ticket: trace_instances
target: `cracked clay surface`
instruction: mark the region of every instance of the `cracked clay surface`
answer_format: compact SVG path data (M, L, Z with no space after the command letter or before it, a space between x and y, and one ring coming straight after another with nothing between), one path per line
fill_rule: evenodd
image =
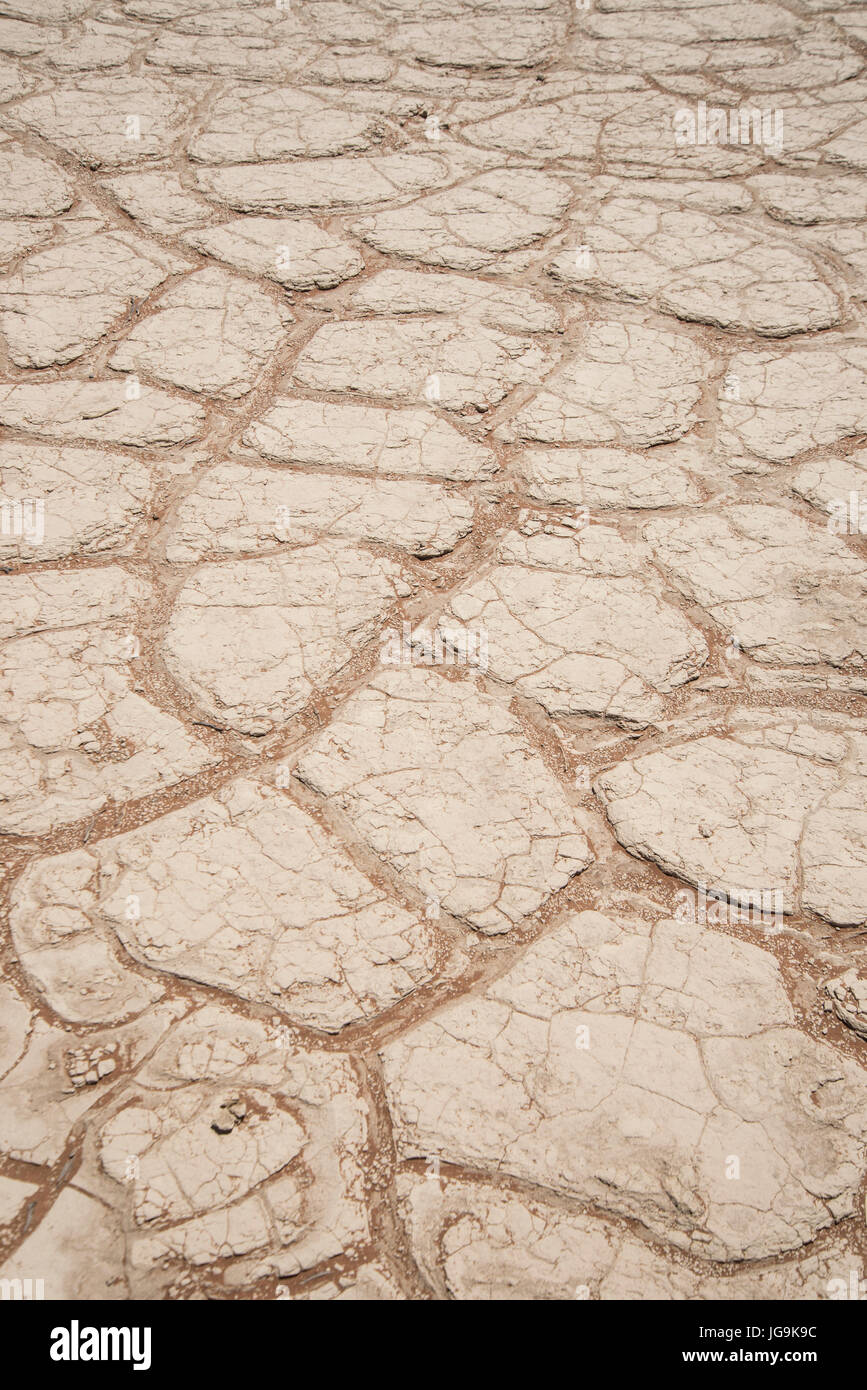
M822 1300L867 1274L867 28L857 0L232 0L9 0L0 11L0 1281L43 1279L49 1300Z

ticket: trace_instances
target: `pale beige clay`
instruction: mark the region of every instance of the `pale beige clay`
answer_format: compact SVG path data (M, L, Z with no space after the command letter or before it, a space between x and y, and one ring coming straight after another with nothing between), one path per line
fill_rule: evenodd
M800 1303L867 1295L867 227L867 26L859 0L351 0L282 4L210 0L7 0L0 28L0 1293L42 1278L46 1301L680 1300Z

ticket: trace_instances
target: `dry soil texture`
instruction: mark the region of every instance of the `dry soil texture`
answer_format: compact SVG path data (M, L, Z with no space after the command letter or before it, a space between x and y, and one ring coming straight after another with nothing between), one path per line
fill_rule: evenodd
M46 1299L824 1299L864 1290L867 1070L867 23L853 0L4 0L0 35L0 1280L43 1280Z

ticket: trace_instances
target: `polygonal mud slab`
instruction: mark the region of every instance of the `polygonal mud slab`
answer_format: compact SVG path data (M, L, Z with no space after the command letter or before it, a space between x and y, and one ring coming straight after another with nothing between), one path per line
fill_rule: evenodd
M79 448L0 442L0 513L3 523L0 538L0 557L4 560L50 560L131 548L148 511L154 483L148 466L131 456Z
M61 169L47 160L25 153L16 146L10 144L0 148L0 217L7 218L56 216L69 208L73 201L72 185Z
M498 466L491 449L459 432L454 426L427 408L388 409L340 402L314 401L278 396L271 406L247 427L241 441L263 457L280 462L383 474L431 476L452 481L470 481L490 478Z
M33 863L16 883L10 913L10 929L17 956L30 983L58 1016L71 1022L89 1024L117 1022L140 1014L165 993L159 982L135 971L103 921L90 912L100 861L84 850ZM97 1075L91 1079L85 1071L85 1082L113 1074L118 1062L112 1057L94 1063Z
M51 241L54 231L54 225L49 219L29 219L27 220L0 220L0 262L4 267L27 253Z
M538 533L527 537L514 533L504 538L490 572L457 591L437 629L447 643L452 629L460 636L466 628L484 631L489 674L540 703L554 717L583 713L604 716L638 727L660 717L665 706L660 696L695 678L709 653L703 636L662 597L662 586L636 553L607 528L594 527L579 533L575 540Z
M101 1129L98 1164L90 1164L82 1181L118 1210L128 1212L130 1277L146 1291L168 1255L199 1269L235 1256L227 1281L248 1287L257 1279L297 1273L353 1249L367 1237L362 1158L369 1140L366 1104L354 1064L346 1057L303 1049L277 1027L244 1018L218 1006L206 1006L179 1024L154 1054ZM188 1175L183 1188L177 1183L175 1157Z
M792 1026L792 1011L774 958L743 942L680 923L619 920L584 911L533 944L507 972L478 994L451 1004L383 1049L386 1086L400 1154L466 1165L486 1174L508 1174L634 1219L680 1248L714 1260L759 1258L796 1249L829 1224L853 1212L862 1176L867 1083L859 1067Z
M356 312L378 315L442 313L480 321L490 327L518 333L551 332L561 330L561 317L556 307L528 290L501 286L486 280L459 275L426 273L406 270L391 269L381 271L363 283L353 296L352 305Z
M395 154L303 160L287 163L245 164L203 169L197 173L197 184L208 198L243 212L310 212L361 206L388 201L398 196L416 194L451 181L456 173L445 159L425 155Z
M141 372L157 380L189 390L232 400L249 393L277 348L285 341L285 328L294 319L287 307L277 304L259 288L215 268L195 272L163 296L154 314L137 324L113 354L109 365L119 371Z
M756 660L772 665L809 665L823 662L863 671L867 653L867 563L849 549L843 539L781 507L744 504L724 507L682 518L648 523L644 530L656 564L669 575L688 600L701 604L716 623Z
M318 51L318 47L305 40L302 28L290 10L284 12L290 31L283 42L277 38L263 44L261 36L235 32L195 33L160 31L149 48L147 62L156 67L180 74L201 74L211 77L215 75L273 82L299 80Z
M215 165L302 158L317 158L367 150L383 136L382 121L375 116L330 104L312 93L288 87L256 91L245 85L224 91L211 106L205 123L189 144L188 151L191 158L202 163Z
M297 766L301 778L346 813L360 837L423 894L485 933L501 933L539 907L545 898L590 864L593 856L560 787L527 742L518 721L493 699L477 692L472 685L413 667L380 674L352 698Z
M146 966L227 991L241 999L272 1005L294 1021L330 1032L379 1013L430 978L437 958L437 937L431 925L387 898L312 817L279 793L240 779L210 799L199 801L136 830L73 853L37 861L15 885L11 917L13 937L26 970L38 973L53 950L57 969L70 962L52 942L76 934L79 964L100 965L97 937L117 934L131 955ZM104 998L101 1016L106 1018L111 1007ZM58 986L48 994L57 1008Z
M132 380L93 381L67 379L62 381L9 384L0 384L0 421L4 426L43 436L134 446L156 446L188 443L200 436L204 426L204 411L200 404Z
M697 137L697 101L690 95L681 98L674 94L650 92L622 104L621 109L613 113L602 131L596 149L608 172L629 178L644 177L680 178L741 176L758 169L765 158L763 146L727 142L699 143L697 138L679 144L675 116L680 110L692 114ZM639 56L636 46L628 40L619 44L612 65L616 68L620 59L628 63ZM696 66L702 67L710 50L697 48ZM672 50L675 62L683 57L683 48L679 44ZM652 58L647 70L652 73ZM700 95L704 96L704 83Z
M336 539L284 555L201 566L179 592L165 638L164 653L168 667L217 723L250 734L263 734L302 708L316 689L336 675L375 632L389 606L410 591L397 564Z
M111 71L126 67L130 62L136 47L136 34L111 24L102 24L97 20L87 21L67 40L59 40L47 46L42 55L50 66L63 72L81 73Z
M581 94L511 110L466 124L462 130L463 137L472 144L488 149L521 155L535 159L580 161L589 166L595 159L603 123L618 113L634 106L637 100L646 101L647 97L641 90L645 85L639 77L630 83L636 90L627 94L616 92Z
M130 1104L124 1107L101 1128L101 1162L109 1176L123 1183L129 1156L138 1159L138 1175L133 1188L133 1218L139 1226L159 1222L171 1224L238 1201L290 1163L300 1152L304 1134L292 1116L279 1108L265 1091L250 1087L239 1099L232 1090L212 1092L193 1086L171 1094L151 1106ZM178 1177L179 1169L184 1175L183 1184Z
M785 352L745 352L735 355L728 364L727 379L731 384L731 396L723 395L720 401L721 423L719 442L722 448L738 453L745 450L775 462L783 462L806 450L833 445L842 439L867 432L867 345L843 340L827 347L821 339L804 348L792 348Z
M531 170L496 170L399 208L389 209L356 221L351 230L382 252L388 252L429 264L470 271L493 266L504 253L530 246L554 233L569 202L570 188L565 182Z
M613 12L592 13L582 17L582 30L593 37L604 39L648 40L676 44L687 44L704 41L730 41L735 34L740 41L764 39L791 38L801 30L803 22L780 5L770 3L758 4L747 1L733 0L722 12L717 5L653 5L644 12L637 6L616 5Z
M801 465L792 476L791 490L826 516L826 530L833 535L867 535L867 451L861 450L845 458L821 457Z
M103 184L127 213L149 230L173 236L191 227L197 227L211 220L215 210L201 197L193 194L173 168L131 172L104 179Z
M246 216L226 223L186 233L182 239L191 247L246 272L272 280L289 288L303 290L332 288L347 278L358 275L364 269L364 262L354 244L331 234L309 221Z
M189 263L116 231L68 241L30 255L17 272L0 279L0 324L12 361L20 367L43 367L70 362L96 344L123 315L171 274L187 269Z
M33 1279L33 1269L49 1271L41 1280L43 1298L54 1300L126 1300L131 1296L118 1254L124 1241L120 1222L101 1203L78 1190L69 1187L63 1190L34 1232L23 1241L12 1256L0 1266L0 1279ZM88 1233L88 1259L81 1259L81 1241L84 1230Z
M855 967L840 976L827 982L824 988L830 1002L825 1006L832 1008L837 1017L856 1033L859 1037L867 1039L867 979Z
M169 532L166 554L169 562L197 560L207 556L270 552L286 546L305 545L326 534L394 547L426 558L450 551L473 527L474 510L471 502L433 483L356 479L326 474L299 474L227 463L212 469L181 503Z
M813 911L838 926L861 925L867 918L867 734L857 723L832 715L780 712L735 716L725 737L711 734L624 761L602 774L594 785L620 842L633 854L654 860L666 871L748 907L779 893L783 912Z
M615 509L648 509L696 504L702 497L695 479L706 471L701 449L687 444L671 444L644 453L607 447L587 448L523 449L517 458L529 497L549 505L585 506L590 513Z
M78 76L69 86L28 98L16 106L13 119L16 125L35 132L92 168L124 167L167 156L194 101L193 93L183 92L154 76L88 75L85 79Z
M796 92L800 98L826 95L823 89L843 83L863 72L863 60L841 37L809 28L792 42L782 45L762 44L724 47L710 61L720 80L755 94L755 99L767 92L778 94L777 101L785 91ZM780 163L795 165L812 162L813 150L803 148L810 145L809 127L804 131L799 101L798 108L788 116L788 129L784 127ZM791 157L787 152L790 138L793 148ZM840 95L848 95L844 87Z
M712 367L705 350L688 337L634 324L607 322L587 327L577 353L556 370L532 399L496 431L505 440L563 444L578 443L642 447L680 439L698 419L695 409Z
M483 70L518 67L530 67L551 57L565 32L559 17L538 13L512 13L505 24L496 13L442 17L426 17L415 22L400 24L385 45L390 51L425 64Z
M644 303L682 319L707 323L726 329L744 329L763 336L776 337L832 327L842 319L842 303L809 255L753 228L731 224L699 212L660 209L651 202L615 196L581 227L580 239L587 264L572 250L561 253L551 264L550 273L573 290Z
M416 404L425 399L448 410L481 413L500 403L516 384L535 381L552 365L550 355L531 339L505 334L480 324L444 318L395 319L327 324L315 333L296 361L291 381L299 386L314 390L341 391Z
M209 766L215 760L201 742L189 735L177 718L163 712L134 690L130 663L139 652L135 626L138 609L151 598L149 587L116 567L66 573L50 572L3 578L0 671L4 711L0 737L5 752L0 794L0 833L42 833L100 810L111 800L125 801L172 786Z
M867 217L867 190L861 177L842 175L817 180L790 174L766 174L756 176L748 181L748 187L754 189L765 211L776 221L801 226Z
M31 1164L54 1166L63 1155L73 1128L95 1107L100 1108L107 1099L148 1056L185 1007L176 1004L152 1001L139 1016L126 1023L114 1018L109 1027L93 1029L96 1007L91 1008L87 1025L79 1031L68 1022L59 1027L25 1008L23 1018L17 1016L22 1004L8 986L0 985L0 996L7 1028L11 1019L17 1036L0 1083L0 1151L5 1157ZM83 1007L96 1005L101 983L98 977L92 983ZM113 1000L104 999L109 1017ZM79 982L87 984L86 974L77 976ZM56 977L64 984L61 969Z
M704 1262L676 1262L626 1223L579 1210L568 1212L545 1201L537 1190L532 1196L480 1180L430 1179L407 1171L398 1178L402 1215L409 1230L414 1257L435 1295L455 1300L714 1300L813 1299L829 1297L841 1279L848 1289L851 1268L860 1276L863 1261L842 1233L817 1255L809 1252L761 1269L718 1273Z

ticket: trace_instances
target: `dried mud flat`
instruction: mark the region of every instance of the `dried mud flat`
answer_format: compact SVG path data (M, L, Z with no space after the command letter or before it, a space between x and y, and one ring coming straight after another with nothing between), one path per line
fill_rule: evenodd
M219 4L217 0L4 0L0 17L0 908L0 1281L43 1281L46 1299L829 1299L866 1289L867 929L867 26L862 5L841 0L587 0L322 0Z

